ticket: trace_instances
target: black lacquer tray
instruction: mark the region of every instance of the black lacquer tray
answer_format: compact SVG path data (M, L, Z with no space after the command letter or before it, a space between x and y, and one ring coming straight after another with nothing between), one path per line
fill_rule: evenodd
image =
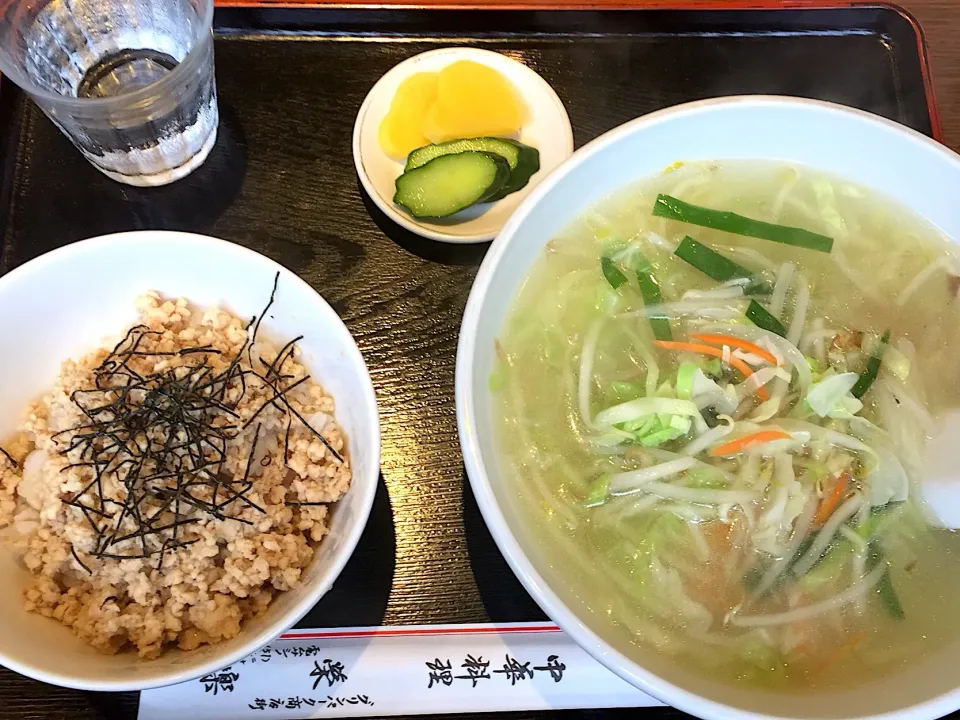
M349 325L370 367L380 403L383 441L382 480L368 528L355 554L333 590L300 624L313 627L540 620L543 614L512 575L485 528L466 481L457 439L453 391L455 352L461 311L486 246L453 246L422 240L390 223L361 191L351 156L352 123L366 93L384 72L411 55L443 45L465 44L506 51L533 67L554 87L568 109L577 146L638 115L685 101L741 93L787 94L831 100L875 112L936 137L939 129L918 28L904 13L890 6L858 6L828 9L647 10L555 9L517 10L434 10L265 5L217 8L216 69L221 111L220 136L206 163L191 176L166 188L138 189L116 184L97 172L10 81L0 81L0 271L4 272L55 247L91 236L126 230L171 229L210 234L250 247L289 267L320 291ZM76 704L78 692L41 687L0 669L0 693L43 706ZM130 696L88 697L95 716L133 718L137 701ZM664 718L678 711L651 709L631 713Z

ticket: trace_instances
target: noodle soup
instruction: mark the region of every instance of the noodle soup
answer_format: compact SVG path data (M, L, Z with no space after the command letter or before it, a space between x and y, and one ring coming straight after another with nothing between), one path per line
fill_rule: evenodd
M497 365L490 379L500 446L515 474L516 497L530 523L568 559L590 611L610 617L630 641L719 678L777 689L848 685L908 663L956 636L955 605L960 589L952 569L960 544L955 532L936 527L918 492L924 449L941 411L960 406L955 358L960 346L959 266L948 240L924 220L861 187L809 170L763 161L679 165L606 199L550 241L523 284L497 342Z

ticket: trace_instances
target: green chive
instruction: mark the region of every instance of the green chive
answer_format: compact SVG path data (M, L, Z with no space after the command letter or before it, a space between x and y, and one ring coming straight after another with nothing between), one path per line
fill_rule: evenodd
M641 293L646 306L662 305L662 297L659 285L653 273L653 267L645 257L637 251L635 255L636 273ZM656 339L668 341L672 340L672 334L668 318L650 317L649 321Z
M770 292L769 285L762 281L754 279L754 273L687 235L680 243L674 254L715 281L724 282L741 278L749 278L753 281L745 288L745 294Z
M761 328L785 337L787 333L786 329L778 319L765 308L755 300L752 300L747 308L746 315L755 325Z
M869 554L865 568L868 572L882 562L888 566L877 586L879 596L889 615L895 619L901 620L905 619L905 614L892 582L888 564L878 543L874 541L869 543Z
M778 225L756 220L727 211L720 211L690 204L665 194L659 194L652 213L656 216L662 217L739 235L760 238L780 243L828 253L832 251L833 239L829 237L799 228Z
M608 283L616 290L627 281L627 277L617 266L611 258L607 257L601 257L601 270Z
M883 335L880 342L867 362L866 367L851 390L852 395L857 398L861 398L870 389L878 374L881 364L884 348L889 343L890 333L888 329Z

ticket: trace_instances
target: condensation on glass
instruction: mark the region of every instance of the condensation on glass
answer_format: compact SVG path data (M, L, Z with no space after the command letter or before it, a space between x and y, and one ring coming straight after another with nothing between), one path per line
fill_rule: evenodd
M2 23L0 27L0 70L29 93L33 100L95 167L118 182L142 186L163 185L185 176L204 161L216 139L218 123L212 32L213 0L2 0Z

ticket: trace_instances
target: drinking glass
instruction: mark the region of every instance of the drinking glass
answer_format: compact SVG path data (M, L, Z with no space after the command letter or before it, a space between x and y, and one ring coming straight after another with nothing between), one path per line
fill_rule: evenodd
M137 186L164 185L187 175L204 161L216 139L218 124L212 30L213 0L0 0L0 71L26 91L47 116L97 169L116 181Z

